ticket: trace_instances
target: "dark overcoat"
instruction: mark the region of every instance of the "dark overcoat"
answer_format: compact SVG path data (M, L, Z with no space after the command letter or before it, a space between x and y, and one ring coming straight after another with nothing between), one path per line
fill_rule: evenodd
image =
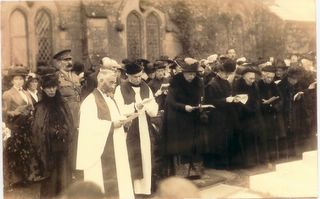
M201 80L197 77L191 82L186 81L182 73L180 73L173 77L171 81L166 101L162 130L164 153L167 155L191 155L195 153L200 153L203 149L203 143L201 138L202 136L199 129L201 124L199 120L200 116L199 111L195 110L191 112L187 112L185 109L185 105L195 106L199 106L202 94L202 85Z
M205 92L205 104L212 104L217 108L211 109L209 114L208 133L208 148L209 152L221 154L226 154L230 140L229 139L237 123L234 103L227 103L226 98L232 95L232 89L230 83L226 80L223 79L218 76L215 76L206 87Z
M263 119L263 130L264 130L266 134L268 139L274 139L277 137L283 137L285 136L285 132L283 124L281 121L282 120L280 112L283 104L282 105L282 100L280 97L280 93L275 83L273 82L269 84L265 83L262 79L258 82L258 86L260 94L261 99L269 100L271 97L275 97L277 96L280 98L270 103L272 104L263 104L261 101L261 112Z
M253 83L252 85L248 85L242 77L234 82L233 89L233 95L242 94L248 94L248 101L244 104L238 103L237 108L237 116L239 120L239 129L240 145L242 146L242 150L244 159L244 166L250 167L263 162L268 161L267 152L266 140L266 136L261 129L263 124L260 107L261 98L260 98L257 84Z
M206 155L204 161L205 165L209 167L218 168L230 168L232 162L235 166L236 162L232 161L238 152L239 147L236 142L237 140L234 133L238 127L238 123L237 116L235 109L236 105L235 103L227 103L226 98L232 95L232 90L231 85L228 81L216 76L210 82L206 87L205 92L205 104L212 104L216 107L210 110L208 117L207 131L205 131L206 151Z
M34 121L32 125L33 140L40 157L42 175L48 178L42 181L40 192L41 197L55 197L71 184L72 160L71 161L72 151L70 143L72 143L74 128L74 124L68 107L62 100L59 91L57 91L56 96L51 98L49 97L43 92L43 99L35 106Z

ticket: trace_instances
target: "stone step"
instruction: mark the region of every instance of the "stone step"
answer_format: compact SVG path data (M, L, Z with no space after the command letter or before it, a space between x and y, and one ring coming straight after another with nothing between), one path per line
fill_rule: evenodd
M305 162L304 160L300 160L298 161L289 162L285 163L277 164L275 167L275 168L277 172L286 173L294 173L298 172L299 173L303 173L300 171L302 171L306 174L316 175L317 173L317 164L315 161L312 165L310 162Z
M310 176L304 177L301 173L304 171L300 171L299 174L295 174L290 173L286 174L275 171L273 172L251 176L249 180L249 186L251 190L275 197L317 197L317 180L309 179Z
M253 192L246 188L237 186L233 186L224 184L219 184L214 186L206 188L202 190L201 191L201 199L205 199L222 198L262 198L263 196L254 192Z
M303 155L303 161L307 163L307 164L311 164L312 165L317 164L318 157L317 155L317 151L307 151L309 152L304 152Z

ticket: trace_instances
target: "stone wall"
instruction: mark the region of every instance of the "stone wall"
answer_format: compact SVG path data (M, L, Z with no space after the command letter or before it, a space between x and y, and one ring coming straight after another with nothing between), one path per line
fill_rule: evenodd
M10 38L10 16L14 10L19 9L25 14L27 22L28 41L27 64L32 70L36 70L37 44L34 18L39 10L44 9L48 11L52 20L52 35L53 41L52 54L63 48L71 48L74 59L85 63L87 68L92 64L98 64L99 59L104 56L109 56L120 61L128 56L127 43L127 16L133 11L137 13L141 19L142 44L141 51L143 59L147 57L147 41L146 18L153 12L159 21L159 31L160 55L167 55L172 58L181 54L192 56L199 59L214 53L224 53L229 48L235 48L239 56L245 56L252 59L269 56L282 57L290 53L297 53L302 54L311 51L315 51L316 44L315 23L283 21L259 1L253 0L155 0L81 0L77 1L31 2L1 2L2 55L2 66L5 70L15 62L12 57Z

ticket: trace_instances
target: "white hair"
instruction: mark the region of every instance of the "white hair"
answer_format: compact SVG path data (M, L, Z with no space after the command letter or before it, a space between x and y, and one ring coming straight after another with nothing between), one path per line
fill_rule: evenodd
M99 85L99 81L100 82L106 78L106 77L115 75L115 71L108 69L102 69L104 70L100 70L97 76L97 81Z

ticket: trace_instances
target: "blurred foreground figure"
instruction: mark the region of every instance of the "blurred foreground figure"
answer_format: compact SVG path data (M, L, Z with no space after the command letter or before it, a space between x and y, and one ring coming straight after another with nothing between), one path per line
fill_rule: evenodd
M171 177L164 180L159 184L156 194L155 199L179 199L192 198L197 199L195 198L200 198L200 190L190 181L186 179L178 177Z
M105 197L101 190L99 186L92 182L88 182L84 181L85 182L77 182L71 185L64 193L60 199L104 199Z

